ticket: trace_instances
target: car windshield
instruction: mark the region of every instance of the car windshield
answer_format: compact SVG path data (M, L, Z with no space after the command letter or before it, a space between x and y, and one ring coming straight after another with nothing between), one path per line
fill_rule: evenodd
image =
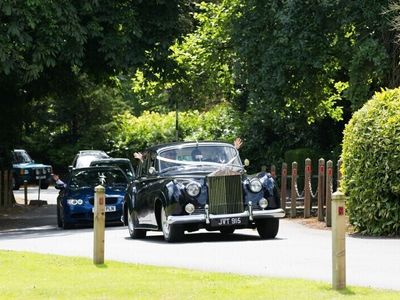
M159 161L159 171L165 171L171 168L182 167L196 167L200 166L221 167L227 166L239 168L242 168L242 166L238 152L234 147L226 145L195 145L195 146L176 148L169 148L164 151L161 151L157 157Z
M23 151L15 151L13 156L14 162L15 163L28 163L32 162L32 160L30 156L29 156L27 152Z
M77 171L72 175L70 182L70 186L73 188L94 187L100 184L106 186L113 186L120 185L127 186L128 182L126 177L121 170L115 169L99 169L93 168L95 169L88 169Z
M125 172L128 177L132 179L134 176L133 170L129 161L112 161L107 160L103 161L92 161L94 162L90 163L90 166L115 166L120 168Z

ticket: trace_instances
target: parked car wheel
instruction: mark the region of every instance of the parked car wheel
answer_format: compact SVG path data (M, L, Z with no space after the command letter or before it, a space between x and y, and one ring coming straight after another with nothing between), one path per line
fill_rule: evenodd
M259 236L263 239L271 239L275 238L278 232L279 228L279 219L273 218L269 218L271 219L265 219L259 220L256 222L257 230L259 234Z
M57 225L60 229L61 228L63 224L62 223L60 211L59 205L57 203Z
M19 190L20 186L17 182L18 181L14 178L16 177L12 177L12 182L13 190Z
M164 206L161 209L161 222L164 239L168 242L178 242L182 240L184 236L184 233L183 228L181 225L173 224L168 224L167 219L167 217Z
M221 234L226 235L233 234L235 230L233 227L225 227L220 229Z
M41 182L40 187L42 189L48 189L49 185L49 183L45 182Z
M128 228L131 238L136 239L141 239L146 237L146 230L139 229L135 228L134 221L134 220L129 212L127 214L128 224ZM133 213L134 215L134 212ZM135 219L135 216L134 217Z

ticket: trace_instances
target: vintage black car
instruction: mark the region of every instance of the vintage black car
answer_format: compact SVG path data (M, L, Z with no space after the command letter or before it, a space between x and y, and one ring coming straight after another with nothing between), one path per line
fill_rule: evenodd
M143 161L139 164L136 178L129 188L125 196L124 207L124 222L128 227L129 233L132 238L145 238L147 230L162 230L165 240L169 242L175 242L183 239L185 230L191 232L204 228L211 231L218 230L223 234L232 234L235 229L248 228L257 228L260 237L264 239L274 238L277 234L279 227L279 219L285 216L284 210L280 206L280 201L275 182L271 175L264 172L250 176L246 172L239 156L238 150L230 144L219 142L185 142L157 146L147 149L143 154Z

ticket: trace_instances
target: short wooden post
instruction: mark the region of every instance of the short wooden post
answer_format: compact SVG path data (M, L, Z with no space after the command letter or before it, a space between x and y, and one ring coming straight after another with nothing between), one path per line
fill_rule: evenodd
M24 188L24 205L28 205L28 187L27 180L24 180L24 186L23 184Z
M332 184L333 168L333 164L331 160L330 159L327 163L326 174L326 225L327 227L331 227L332 222L331 217L331 209L332 189Z
M325 189L324 191L325 171L325 160L322 158L319 159L318 172L318 221L324 221L324 197Z
M105 224L105 188L100 185L95 187L94 215L94 243L93 260L94 264L104 264L104 246Z
M281 176L281 207L286 213L286 201L287 183L287 163L283 163L282 165Z
M276 179L276 169L275 165L271 165L271 172L270 172L272 177L275 179Z
M310 217L311 205L311 186L310 188L311 180L311 159L307 158L305 161L305 173L304 186L304 218L308 218Z
M346 288L346 261L345 238L346 227L345 208L345 195L340 191L336 191L332 196L332 286L334 290Z
M297 162L292 162L292 166L291 185L291 207L290 216L291 218L295 218L296 216L296 209L297 195L296 191L297 177Z
M341 167L343 162L344 161L340 158L337 163L337 189L335 190L339 190L340 189L340 185L342 177Z

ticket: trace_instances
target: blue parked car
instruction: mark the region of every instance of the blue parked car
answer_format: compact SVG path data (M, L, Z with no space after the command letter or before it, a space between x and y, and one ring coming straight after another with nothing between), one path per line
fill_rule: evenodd
M16 149L12 151L13 171L13 189L18 190L22 184L23 185L25 180L29 184L40 184L40 189L47 189L49 185L51 179L52 171L52 166L36 163L29 155L25 150L21 149Z
M57 216L58 226L66 229L70 228L74 225L78 225L93 224L94 198L94 188L101 183L105 188L106 199L105 216L106 223L122 223L123 202L129 181L124 172L119 168L111 166L100 166L98 167L92 167L76 169L72 170L65 182L57 182L55 187L60 190L57 200Z

